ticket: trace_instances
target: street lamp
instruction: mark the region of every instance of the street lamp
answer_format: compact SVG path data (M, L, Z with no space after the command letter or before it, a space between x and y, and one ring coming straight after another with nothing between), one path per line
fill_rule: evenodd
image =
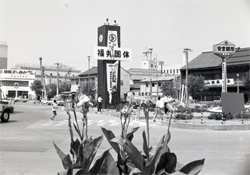
M239 73L237 73L237 93L239 93Z

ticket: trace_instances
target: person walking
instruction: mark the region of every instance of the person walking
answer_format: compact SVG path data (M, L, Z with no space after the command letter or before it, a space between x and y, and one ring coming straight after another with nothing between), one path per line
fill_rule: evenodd
M153 117L153 122L156 122L156 119L158 115L160 116L162 121L163 121L163 117L162 116L163 112L162 111L164 106L164 102L159 95L157 102L156 103L155 111L156 113L154 119Z
M101 112L102 107L102 103L103 99L102 98L100 94L97 100L98 102L98 110L96 111Z
M49 117L52 119L50 120L54 120L54 119L57 114L56 110L57 108L57 102L58 101L54 100L52 106L52 108L53 116Z

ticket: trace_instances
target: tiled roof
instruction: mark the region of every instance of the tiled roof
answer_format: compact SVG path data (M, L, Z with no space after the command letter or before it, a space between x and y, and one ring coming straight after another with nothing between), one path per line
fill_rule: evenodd
M244 48L240 49L233 54L227 61L228 66L229 65L240 64L246 63L245 64L247 63L250 64L250 47L246 47L248 48Z
M188 68L190 69L209 68L221 66L222 60L219 56L215 55L212 51L208 52L204 52L198 56L188 63ZM241 48L234 53L227 61L227 65L246 64L250 64L250 48L248 47L246 48ZM186 69L186 65L185 65L180 69L182 70Z
M222 61L222 59L218 56L216 55L212 52L204 52L192 60L188 63L188 69L204 68L215 67L220 66L220 65ZM184 65L181 69L181 70L186 69L186 65Z
M81 77L86 76L89 74L92 75L97 75L97 67L92 67L92 68L78 75Z

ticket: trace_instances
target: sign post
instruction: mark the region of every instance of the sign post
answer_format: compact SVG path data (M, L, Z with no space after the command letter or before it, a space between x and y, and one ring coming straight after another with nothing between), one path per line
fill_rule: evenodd
M16 93L15 98L17 98L17 94L18 96L17 91L18 87L19 89L19 85L16 81L14 84L14 88L16 89Z
M217 44L216 43L213 47L213 50L214 54L215 54L222 58L222 92L227 92L227 69L226 62L229 57L234 53L235 53L235 45L229 41L225 40L221 42Z

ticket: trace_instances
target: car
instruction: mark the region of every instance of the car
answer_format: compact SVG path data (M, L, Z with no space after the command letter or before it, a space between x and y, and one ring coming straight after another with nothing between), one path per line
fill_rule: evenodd
M14 107L11 105L10 105L8 101L1 100L0 103L0 117L2 122L8 122L10 117L10 113L13 113L14 111Z

